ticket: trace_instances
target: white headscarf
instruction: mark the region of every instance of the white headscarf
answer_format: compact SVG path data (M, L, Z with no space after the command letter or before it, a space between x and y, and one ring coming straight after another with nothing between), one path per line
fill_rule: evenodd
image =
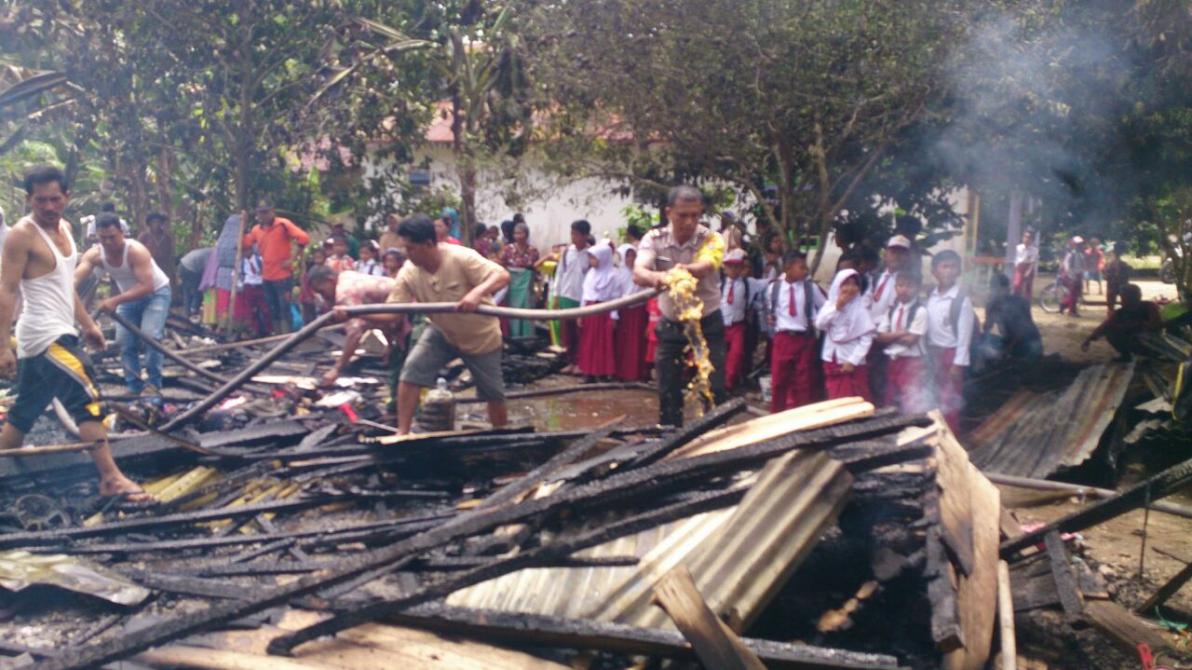
M839 316L833 321L827 332L828 337L837 343L844 343L873 332L876 328L862 296L859 294L839 312ZM856 276L860 280L860 275L855 269L844 269L837 273L830 288L828 300L828 305L834 309L843 283L851 277Z
M636 253L636 248L634 245L625 243L618 246L617 251L619 262L617 270L618 278L621 289L621 295L629 295L646 289L635 284L633 280L633 270L627 266L625 260L628 253L632 252Z
M598 263L584 275L582 299L585 304L590 301L602 302L614 299L620 296L620 279L613 265L613 248L607 243L601 242L591 247L590 252Z

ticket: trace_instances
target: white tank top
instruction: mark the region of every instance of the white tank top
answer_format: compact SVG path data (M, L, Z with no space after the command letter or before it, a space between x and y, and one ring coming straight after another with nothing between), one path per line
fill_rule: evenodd
M103 268L112 278L121 292L126 291L136 286L138 282L128 263L128 252L130 245L126 240L123 251L123 257L119 266L113 266L108 263L106 255L101 246L99 253ZM153 273L153 290L155 291L169 285L169 279L151 257L151 261Z
M71 251L69 256L63 256L55 243L37 223L31 221L33 227L40 235L50 250L55 262L55 268L45 275L31 279L21 279L20 288L23 299L23 306L16 330L18 358L32 358L42 353L62 335L77 335L74 312L75 302L74 274L78 258L77 250L69 232L69 225L60 220L59 227L69 241Z

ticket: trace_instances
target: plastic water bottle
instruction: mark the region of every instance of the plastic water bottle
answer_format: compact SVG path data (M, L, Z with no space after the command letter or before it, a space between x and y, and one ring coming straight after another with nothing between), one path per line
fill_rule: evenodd
M436 387L428 392L419 412L418 423L425 431L450 431L455 429L455 397L448 388L446 379L439 377L436 383Z

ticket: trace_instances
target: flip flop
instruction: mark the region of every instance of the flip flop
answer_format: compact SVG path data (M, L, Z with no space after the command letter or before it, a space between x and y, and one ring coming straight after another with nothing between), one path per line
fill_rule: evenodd
M102 502L99 513L103 513L111 509L126 511L134 511L148 509L161 503L142 488L138 486L136 490L126 491L108 495L100 495L99 498ZM131 497L148 496L146 500L132 500Z

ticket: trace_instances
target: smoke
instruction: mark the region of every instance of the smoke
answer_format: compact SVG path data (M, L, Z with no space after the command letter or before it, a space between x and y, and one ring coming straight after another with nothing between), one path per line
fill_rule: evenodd
M1100 10L1086 6L1063 10L1071 15L1039 19L1036 14L993 15L975 24L967 40L946 68L951 94L948 117L932 150L949 172L970 184L985 198L1018 189L1042 204L1044 224L1069 224L1097 233L1122 213L1130 185L1111 172L1116 160L1124 157L1114 121L1129 110L1130 103L1125 92L1130 80L1131 64L1122 48L1127 39L1120 31L1121 19L1111 20Z

